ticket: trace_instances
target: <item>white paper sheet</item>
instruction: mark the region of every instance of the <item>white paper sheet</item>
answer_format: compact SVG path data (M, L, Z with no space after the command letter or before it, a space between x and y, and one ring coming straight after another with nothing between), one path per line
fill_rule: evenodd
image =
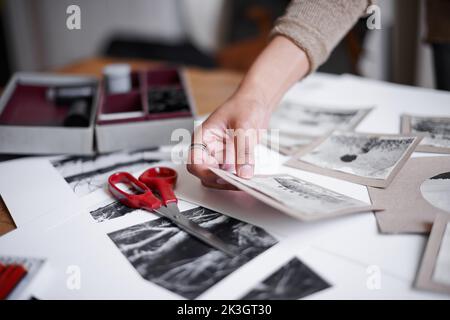
M0 193L17 227L20 228L29 223L34 221L41 216L60 207L60 215L55 217L55 221L66 218L75 211L79 211L81 209L77 198L61 175L55 170L48 160L44 159L23 159L4 162L0 164Z
M23 255L31 257L45 257L49 261L43 273L33 286L33 294L37 297L43 299L93 299L97 298L106 299L147 299L162 299L181 298L181 296L163 288L163 286L144 279L121 252L114 242L113 234L118 230L135 226L143 222L149 223L158 221L157 216L147 212L143 215L134 213L101 223L97 223L87 212L81 212L64 223L43 233L33 229L11 233L6 237L0 238L0 254L8 254ZM197 206L181 201L180 200L179 205L181 212ZM181 239L177 236L164 243L163 251L170 248L169 244ZM274 250L275 246L260 254L264 255ZM195 270L195 274L200 274L200 264ZM207 290L199 298L208 297ZM180 251L174 251L172 255L178 255ZM212 280L211 267L208 273ZM221 267L219 275L225 270ZM228 281L227 277L219 283ZM258 256L247 263L252 263ZM245 226L242 231L247 232ZM232 273L239 272L239 268ZM124 244L120 248L125 249Z
M392 298L419 299L449 297L412 290L412 285L426 240L422 235L382 235L378 233L374 216L370 213L311 223L302 223L279 212L240 192L212 190L202 187L196 178L188 174L182 165L179 169L179 182L176 192L178 196L262 227L280 240L280 244L265 252L203 294L198 299L218 298L229 299L240 297L295 255L334 286L315 295L310 299L331 298ZM44 215L18 232L11 232L0 239L0 253L42 257L48 257L50 262L39 282L34 285L37 298L151 298L160 299L180 297L160 287L141 279L105 233L156 218L145 212L129 214L99 223L86 211L69 217L70 221L59 224L59 228L47 227L58 213ZM334 102L358 104L377 104L376 109L357 127L358 131L392 133L399 133L399 114L407 112L438 115L449 114L450 95L446 93L387 84L346 76L345 79L329 86L325 96L322 84L307 94L308 101L320 103ZM264 157L259 157L256 172L262 174L287 173L366 202L369 201L366 188L356 184L285 167L280 164L287 158L269 153ZM81 289L70 290L66 284L71 274L67 272L69 266L79 266L81 273ZM381 272L381 288L371 290L367 285L371 269L376 271L378 267ZM296 86L289 93L291 98L302 100L302 89ZM50 230L43 236L42 230ZM63 246L60 239L65 239Z
M129 215L102 223L97 223L86 213L80 213L62 225L43 234L34 230L36 235L31 243L29 237L33 232L17 232L0 239L0 253L5 254L14 254L40 258L47 257L49 261L28 290L34 297L43 299L175 299L179 296L148 281L143 280L105 233L115 230L120 226L116 223L121 220L120 227L134 224L142 218L137 215ZM379 289L368 287L371 274L367 272L369 265L320 250L295 239L281 239L280 243L258 256L202 294L198 299L238 299L293 257L297 257L315 272L331 284L331 288L318 292L306 298L311 299L333 298L348 299L361 299L365 298L376 299L388 298L401 299L421 299L440 298L444 296L411 290L409 281L392 276L381 268L381 285ZM146 221L151 221L156 218L149 214ZM64 238L64 246L59 240ZM185 207L182 203L182 210L190 206Z

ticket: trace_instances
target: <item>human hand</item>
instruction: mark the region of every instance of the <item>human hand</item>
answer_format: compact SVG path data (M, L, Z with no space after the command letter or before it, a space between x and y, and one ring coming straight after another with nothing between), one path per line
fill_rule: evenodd
M252 177L254 172L254 149L258 141L258 134L260 129L265 129L269 120L270 114L270 110L265 106L263 102L243 97L233 97L221 106L200 126L195 130L189 157L188 171L199 178L204 186L222 189L237 189L216 176L208 167L220 168L229 171L235 171L237 175L243 178L248 179Z
M259 129L266 129L272 111L278 104L282 97L289 88L309 71L310 65L305 52L288 39L282 36L276 36L257 58L243 80L235 94L212 114L196 131L193 138L187 167L188 171L199 178L205 186L223 189L237 189L217 177L208 167L216 167L230 171L235 170L238 176L248 179L253 176L254 168L254 149L258 140Z

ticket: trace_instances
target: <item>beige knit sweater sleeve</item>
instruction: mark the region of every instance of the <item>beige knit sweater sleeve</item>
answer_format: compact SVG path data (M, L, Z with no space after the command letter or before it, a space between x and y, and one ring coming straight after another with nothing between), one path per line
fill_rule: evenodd
M331 51L364 13L371 0L292 0L284 16L280 17L276 22L271 36L278 35L282 35L288 38L305 51L310 63L310 71L314 71L318 67L327 59Z

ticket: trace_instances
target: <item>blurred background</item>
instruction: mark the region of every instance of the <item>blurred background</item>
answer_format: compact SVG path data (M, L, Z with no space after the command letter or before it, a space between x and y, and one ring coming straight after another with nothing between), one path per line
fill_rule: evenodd
M161 60L206 68L223 68L245 71L267 42L274 20L284 12L289 0L121 0L0 0L0 87L5 84L14 71L44 71L52 70L88 57L105 56ZM381 30L368 30L364 19L360 20L338 46L329 61L319 70L334 73L352 73L376 79L431 88L436 88L433 54L430 44L426 41L425 0L378 0L377 4L381 9ZM71 3L81 7L81 30L67 30L66 25L66 9Z

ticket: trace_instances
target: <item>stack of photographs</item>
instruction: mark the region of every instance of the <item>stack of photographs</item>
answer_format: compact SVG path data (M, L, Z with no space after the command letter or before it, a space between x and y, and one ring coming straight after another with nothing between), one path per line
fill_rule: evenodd
M278 139L273 139L269 136L265 138L263 142L273 148L275 148L274 144L277 144L279 150L282 154L291 155L312 143L317 138L328 134L334 130L353 130L366 116L373 109L369 107L359 107L345 108L315 105L300 104L295 102L286 101L282 103L278 109L273 114L269 125L270 129L280 129Z
M311 183L286 174L272 175L256 175L251 179L243 179L229 172L220 169L210 168L216 175L243 191L265 203L295 218L305 221L309 221L327 218L353 213L373 211L379 210L369 204Z
M423 139L417 147L416 151L436 153L443 153L450 154L450 117L439 117L419 116L404 114L401 118L401 132L404 134L413 134L423 136Z
M410 156L420 141L421 137L396 135L361 133L336 131L294 155L291 159L286 162L288 166L329 176L368 186L386 188Z
M303 148L311 144L317 138L306 136L293 136L288 134L284 134L280 132L269 131L266 135L262 136L261 142L269 148L275 150L284 155L290 155L294 154ZM279 135L276 138L275 134Z

